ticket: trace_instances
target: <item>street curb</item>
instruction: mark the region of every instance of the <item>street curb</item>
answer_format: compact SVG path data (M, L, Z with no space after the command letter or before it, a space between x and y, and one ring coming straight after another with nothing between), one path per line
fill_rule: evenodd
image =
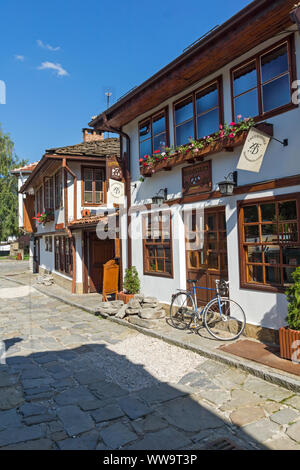
M245 359L241 359L228 353L223 351L220 353L215 350L213 351L205 347L192 345L182 341L173 338L150 329L146 329L123 320L98 312L94 309L86 307L75 302L65 299L53 294L44 291L38 287L32 286L35 290L41 293L61 302L87 312L102 318L134 330L151 337L162 340L167 343L198 354L205 357L242 370L266 381L283 387L294 392L300 393L300 381L289 375L283 375L266 366L256 364L251 361ZM10 279L4 276L0 276L0 278L22 285L28 285L23 282L14 279Z

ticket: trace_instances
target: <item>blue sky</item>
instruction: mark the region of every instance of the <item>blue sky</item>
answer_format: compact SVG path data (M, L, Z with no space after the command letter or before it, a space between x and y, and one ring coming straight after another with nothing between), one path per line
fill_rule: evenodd
M3 132L8 132L15 143L15 151L18 156L33 161L40 159L47 148L76 144L82 141L81 129L87 126L91 118L106 108L105 92L109 87L112 92L111 104L133 87L141 83L182 53L183 49L216 25L221 24L251 2L247 0L216 0L209 2L202 0L114 0L109 2L101 0L92 0L85 2L78 0L0 0L1 16L0 80L6 83L6 104L0 104L0 121Z

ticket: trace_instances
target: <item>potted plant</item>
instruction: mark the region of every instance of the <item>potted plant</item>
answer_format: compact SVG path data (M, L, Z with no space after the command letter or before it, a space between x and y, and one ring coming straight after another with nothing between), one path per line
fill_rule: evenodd
M47 222L54 220L54 214L53 210L47 210L41 213L38 213L36 217L33 217L34 220L37 220L38 223L41 224L45 225Z
M283 358L292 360L300 363L300 266L292 273L293 283L286 291L288 306L287 327L283 327L279 329L280 355Z
M123 286L124 288L124 292L120 292L116 295L118 300L123 300L126 305L129 301L129 300L133 298L135 294L138 294L140 290L140 282L137 270L135 266L131 266L133 267L125 269L125 274Z

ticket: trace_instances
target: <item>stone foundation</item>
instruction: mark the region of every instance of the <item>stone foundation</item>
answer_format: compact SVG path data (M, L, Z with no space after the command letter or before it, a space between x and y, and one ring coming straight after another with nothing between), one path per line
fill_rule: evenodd
M72 292L72 279L67 279L54 272L50 272L53 277L55 283L60 286L66 289L70 292ZM40 265L39 270L39 274L43 275L44 274L49 274L49 271L44 268L43 269Z

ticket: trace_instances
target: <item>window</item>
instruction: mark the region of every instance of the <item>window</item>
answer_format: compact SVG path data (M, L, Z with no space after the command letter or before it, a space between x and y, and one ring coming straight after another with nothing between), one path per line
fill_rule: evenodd
M169 144L168 119L168 107L164 110L159 112L143 121L139 124L139 146L140 158L143 158L147 155L152 155L156 151L163 151Z
M46 177L44 181L44 200L45 210L54 208L54 200L53 181L53 177Z
M62 207L62 173L60 169L55 175L55 209L58 209Z
M222 79L221 78L195 92L178 102L174 106L175 140L177 146L184 145L188 143L190 137L199 139L212 134L218 131L220 123L223 123L222 94Z
M51 252L52 252L52 236L49 236L48 239L48 251Z
M292 38L248 61L245 65L240 66L232 70L232 90L233 112L233 118L235 121L240 114L243 117L267 117L269 112L273 114L292 105L291 99L292 93L291 84L296 79L294 71L292 52L293 48Z
M48 237L45 237L44 241L45 239L45 251L49 251L49 247L48 243L49 243L48 241Z
M55 270L72 277L73 271L73 257L72 253L73 249L73 239L65 236L56 236L55 239ZM51 239L51 252L52 250L52 237Z
M96 205L104 203L104 190L105 176L105 172L103 168L83 168L83 198L82 205Z
M143 216L143 233L144 255L144 273L147 274L158 275L168 277L173 277L172 258L171 227L170 212L155 212Z
M43 189L41 186L40 188L36 193L36 203L37 213L42 213L43 211Z
M257 201L244 203L240 204L240 231L241 253L242 258L241 263L242 267L241 272L242 283L246 286L261 286L267 288L283 288L292 282L291 274L300 263L300 244L298 220L299 220L299 209L300 195L272 198L268 198Z

